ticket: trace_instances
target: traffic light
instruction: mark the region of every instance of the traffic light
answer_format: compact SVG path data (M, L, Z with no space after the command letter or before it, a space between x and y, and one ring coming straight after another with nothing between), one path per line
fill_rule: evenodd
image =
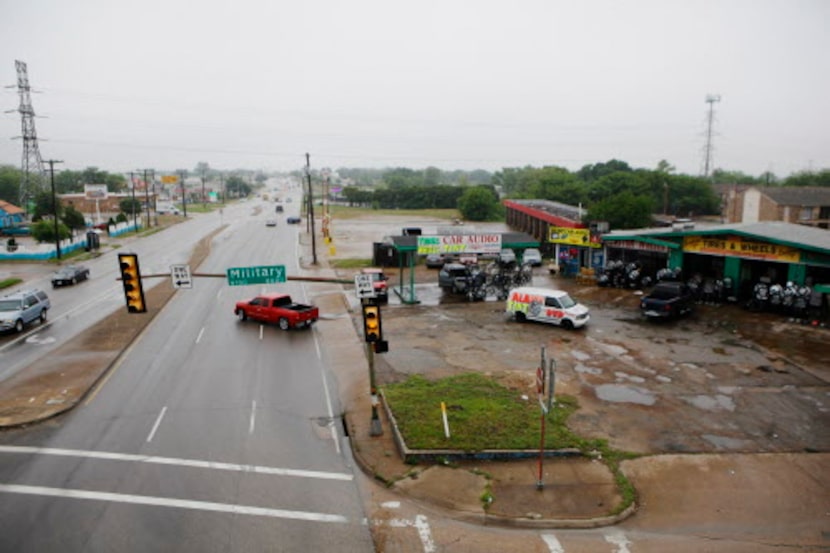
M142 284L137 254L118 254L120 271L126 300L127 308L130 313L142 313L146 312L146 307Z
M380 308L376 305L367 304L363 306L363 314L365 341L370 343L382 341L382 334Z

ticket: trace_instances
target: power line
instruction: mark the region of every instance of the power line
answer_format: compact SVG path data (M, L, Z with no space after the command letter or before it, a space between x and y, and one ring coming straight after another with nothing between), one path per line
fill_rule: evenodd
M18 111L21 116L23 148L21 166L21 179L19 195L20 206L26 211L30 198L44 189L45 171L44 164L39 149L34 121L35 115L31 100L31 91L28 78L26 63L16 59L15 64L17 72L17 87L20 100ZM58 245L58 257L60 257L60 251Z

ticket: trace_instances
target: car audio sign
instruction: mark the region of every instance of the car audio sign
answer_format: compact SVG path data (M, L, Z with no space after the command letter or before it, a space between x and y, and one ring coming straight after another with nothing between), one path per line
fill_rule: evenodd
M493 233L491 234L464 234L429 236L418 236L417 251L418 255L439 254L463 254L468 253L473 254L498 254L502 248L501 234Z

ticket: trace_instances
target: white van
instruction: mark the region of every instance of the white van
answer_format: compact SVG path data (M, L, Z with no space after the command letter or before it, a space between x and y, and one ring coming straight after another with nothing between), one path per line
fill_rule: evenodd
M568 329L579 328L587 324L590 319L588 308L572 299L565 291L531 287L519 287L510 291L506 305L506 312L518 322L529 320L551 323L562 326Z

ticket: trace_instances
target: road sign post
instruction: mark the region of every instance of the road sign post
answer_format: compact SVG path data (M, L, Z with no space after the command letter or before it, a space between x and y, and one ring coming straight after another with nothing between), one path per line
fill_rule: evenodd
M227 269L227 278L230 286L241 286L255 284L267 284L282 283L286 282L286 273L284 264L275 266L261 266L230 268Z
M189 265L170 265L171 272L171 276L173 287L177 289L182 288L192 288L193 283Z

